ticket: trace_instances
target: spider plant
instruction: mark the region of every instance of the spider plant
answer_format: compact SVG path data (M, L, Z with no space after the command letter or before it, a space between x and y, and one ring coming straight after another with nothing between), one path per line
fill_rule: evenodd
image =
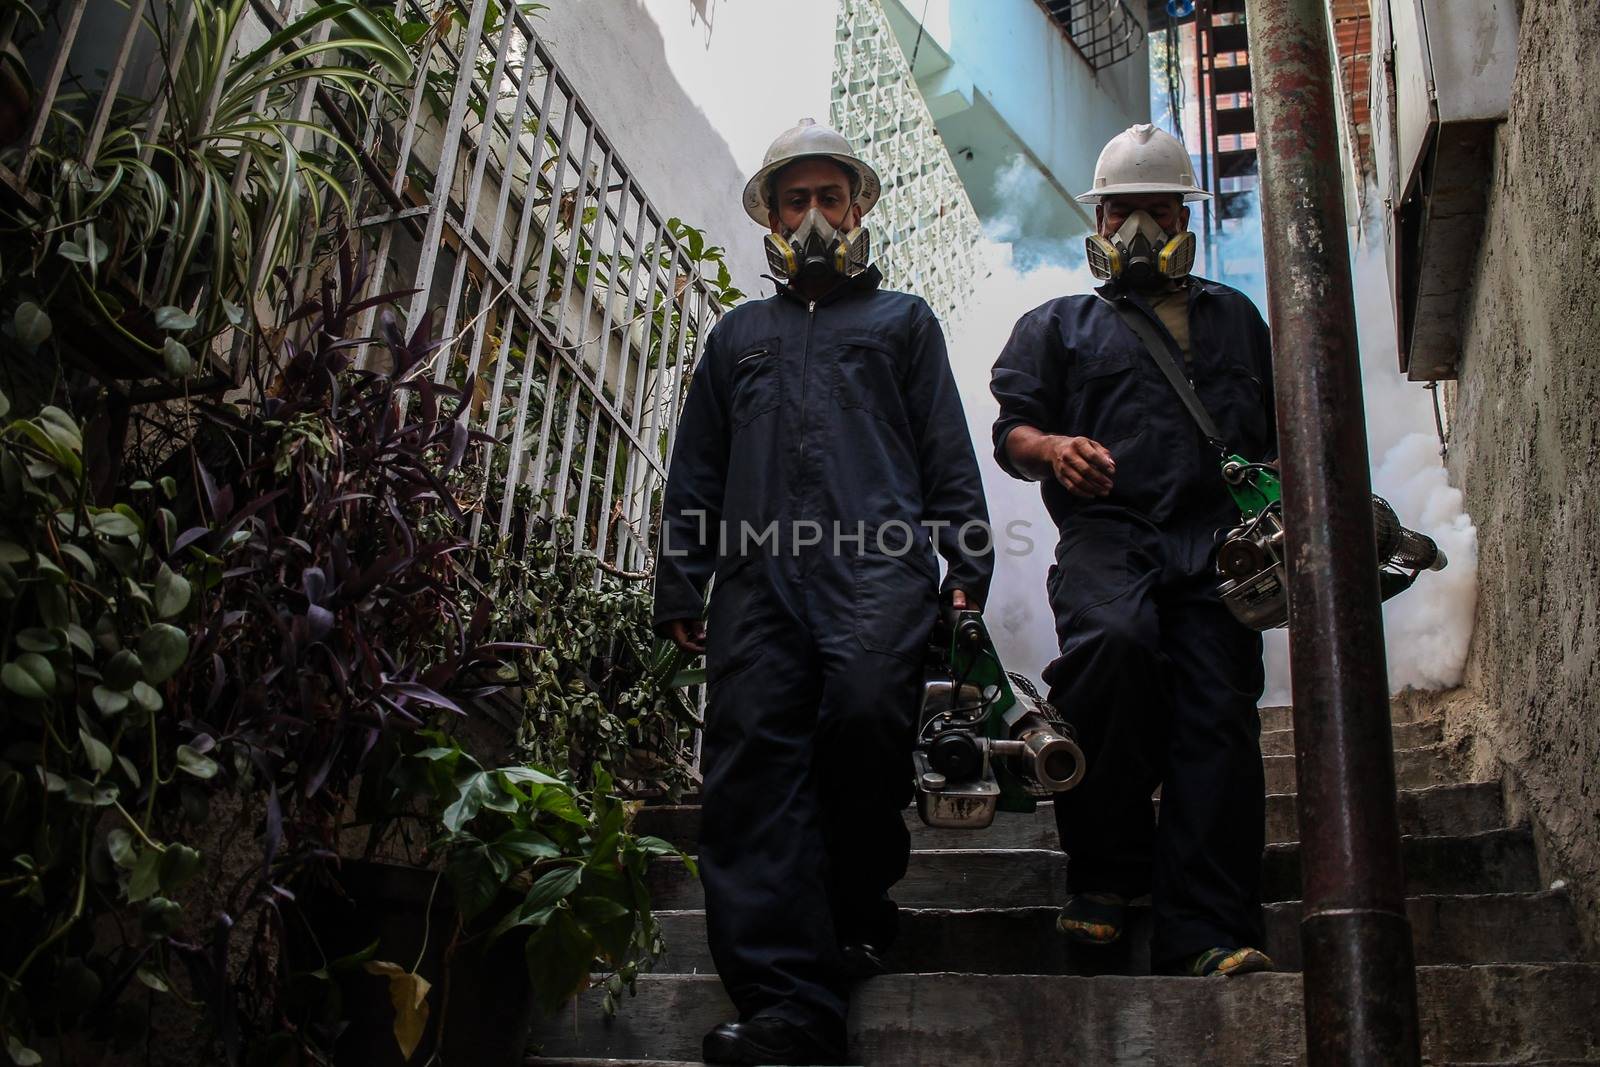
M365 98L392 100L388 84L410 78L411 61L405 45L368 10L349 0L316 5L286 24L257 13L249 0L186 0L144 20L163 67L159 85L149 100L123 95L113 105L111 126L97 146L86 136L98 94L75 94L58 105L40 155L47 168L43 215L35 224L34 267L53 293L69 290L119 329L126 339L179 370L187 347L238 321L280 268L291 268L306 258L306 238L322 229L329 211L352 212L348 182L358 163L356 150L331 119L344 119L344 129L358 129L367 119ZM248 51L239 44L252 20L265 24L266 39ZM128 312L108 280L156 314Z

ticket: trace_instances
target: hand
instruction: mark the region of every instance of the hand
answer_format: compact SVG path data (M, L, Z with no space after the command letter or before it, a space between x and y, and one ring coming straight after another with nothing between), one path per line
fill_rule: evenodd
M665 623L666 635L680 650L695 656L703 655L705 651L705 625L700 619L676 619Z
M978 610L969 606L969 600L964 590L957 588L950 591L951 605L955 611Z
M1108 495L1112 489L1116 463L1107 449L1098 443L1085 437L1051 437L1049 443L1049 457L1052 471L1057 481L1075 496L1091 499Z

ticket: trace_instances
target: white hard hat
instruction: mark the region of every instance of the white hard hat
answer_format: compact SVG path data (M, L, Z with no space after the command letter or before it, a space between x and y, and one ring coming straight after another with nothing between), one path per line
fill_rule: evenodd
M880 197L881 185L877 172L856 155L848 141L833 129L805 117L795 126L780 134L767 150L762 167L748 180L743 192L743 205L750 217L765 228L769 223L769 187L772 176L786 165L801 159L816 157L835 160L855 176L855 201L865 215Z
M1210 199L1211 194L1197 185L1188 151L1177 138L1151 124L1136 124L1110 140L1099 155L1094 173L1094 189L1075 197L1081 203L1098 203L1111 196L1168 193L1180 195L1186 203Z

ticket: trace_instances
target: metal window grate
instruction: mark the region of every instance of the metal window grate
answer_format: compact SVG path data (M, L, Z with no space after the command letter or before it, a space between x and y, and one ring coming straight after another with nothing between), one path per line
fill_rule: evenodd
M1143 47L1146 35L1144 27L1124 0L1038 0L1039 4L1063 30L1074 47L1095 71L1100 71L1134 55Z
M319 149L318 127L340 130L360 155L354 224L379 265L367 294L413 290L404 308L408 333L430 314L447 342L433 358L435 382L477 376L478 394L464 418L495 437L480 454L471 535L507 536L530 516L571 520L572 549L634 573L646 566L681 404L708 330L723 311L696 261L640 186L565 73L558 68L521 8L485 0L397 0L394 15L434 24L398 115L368 111L372 121L337 110L310 80L293 100L296 148ZM195 0L142 0L65 0L54 37L45 42L35 120L0 177L12 196L37 199L28 181L58 98L92 131L83 157L89 166L113 109L130 110L146 144L166 125L165 99L155 92L164 69L152 33L157 20L174 31L169 53L178 55L192 26ZM252 0L238 48L253 47L306 11L313 0ZM294 282L305 293L314 268L308 260ZM360 326L370 335L377 311L372 308Z

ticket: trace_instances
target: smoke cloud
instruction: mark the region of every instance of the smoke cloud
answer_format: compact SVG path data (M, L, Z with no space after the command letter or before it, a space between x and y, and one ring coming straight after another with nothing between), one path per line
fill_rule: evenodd
M1413 588L1384 605L1385 633L1391 691L1446 688L1459 684L1470 638L1476 597L1477 533L1441 463L1428 392L1399 373L1386 269L1380 252L1355 242L1353 269L1374 490L1392 503L1404 524L1434 538L1450 559L1445 571L1422 574ZM1022 313L1063 294L1088 293L1095 282L1081 258L1081 238L1061 241L1049 261L1036 260L1036 245L1019 257L1010 243L1023 204L991 225L983 251L989 270L950 331L949 348L984 478L992 521L999 532L1021 521L1033 543L1031 551L997 555L995 579L986 612L1003 663L1034 680L1056 653L1055 623L1043 587L1057 537L1034 486L1011 479L993 463L990 429L998 409L988 390L989 369ZM1252 215L1237 233L1215 236L1203 253L1202 271L1244 290L1266 312L1259 217ZM1288 704L1290 688L1286 631L1266 634L1267 686L1263 705ZM1016 163L1001 174L999 185L1011 187L1023 202L1033 193Z

